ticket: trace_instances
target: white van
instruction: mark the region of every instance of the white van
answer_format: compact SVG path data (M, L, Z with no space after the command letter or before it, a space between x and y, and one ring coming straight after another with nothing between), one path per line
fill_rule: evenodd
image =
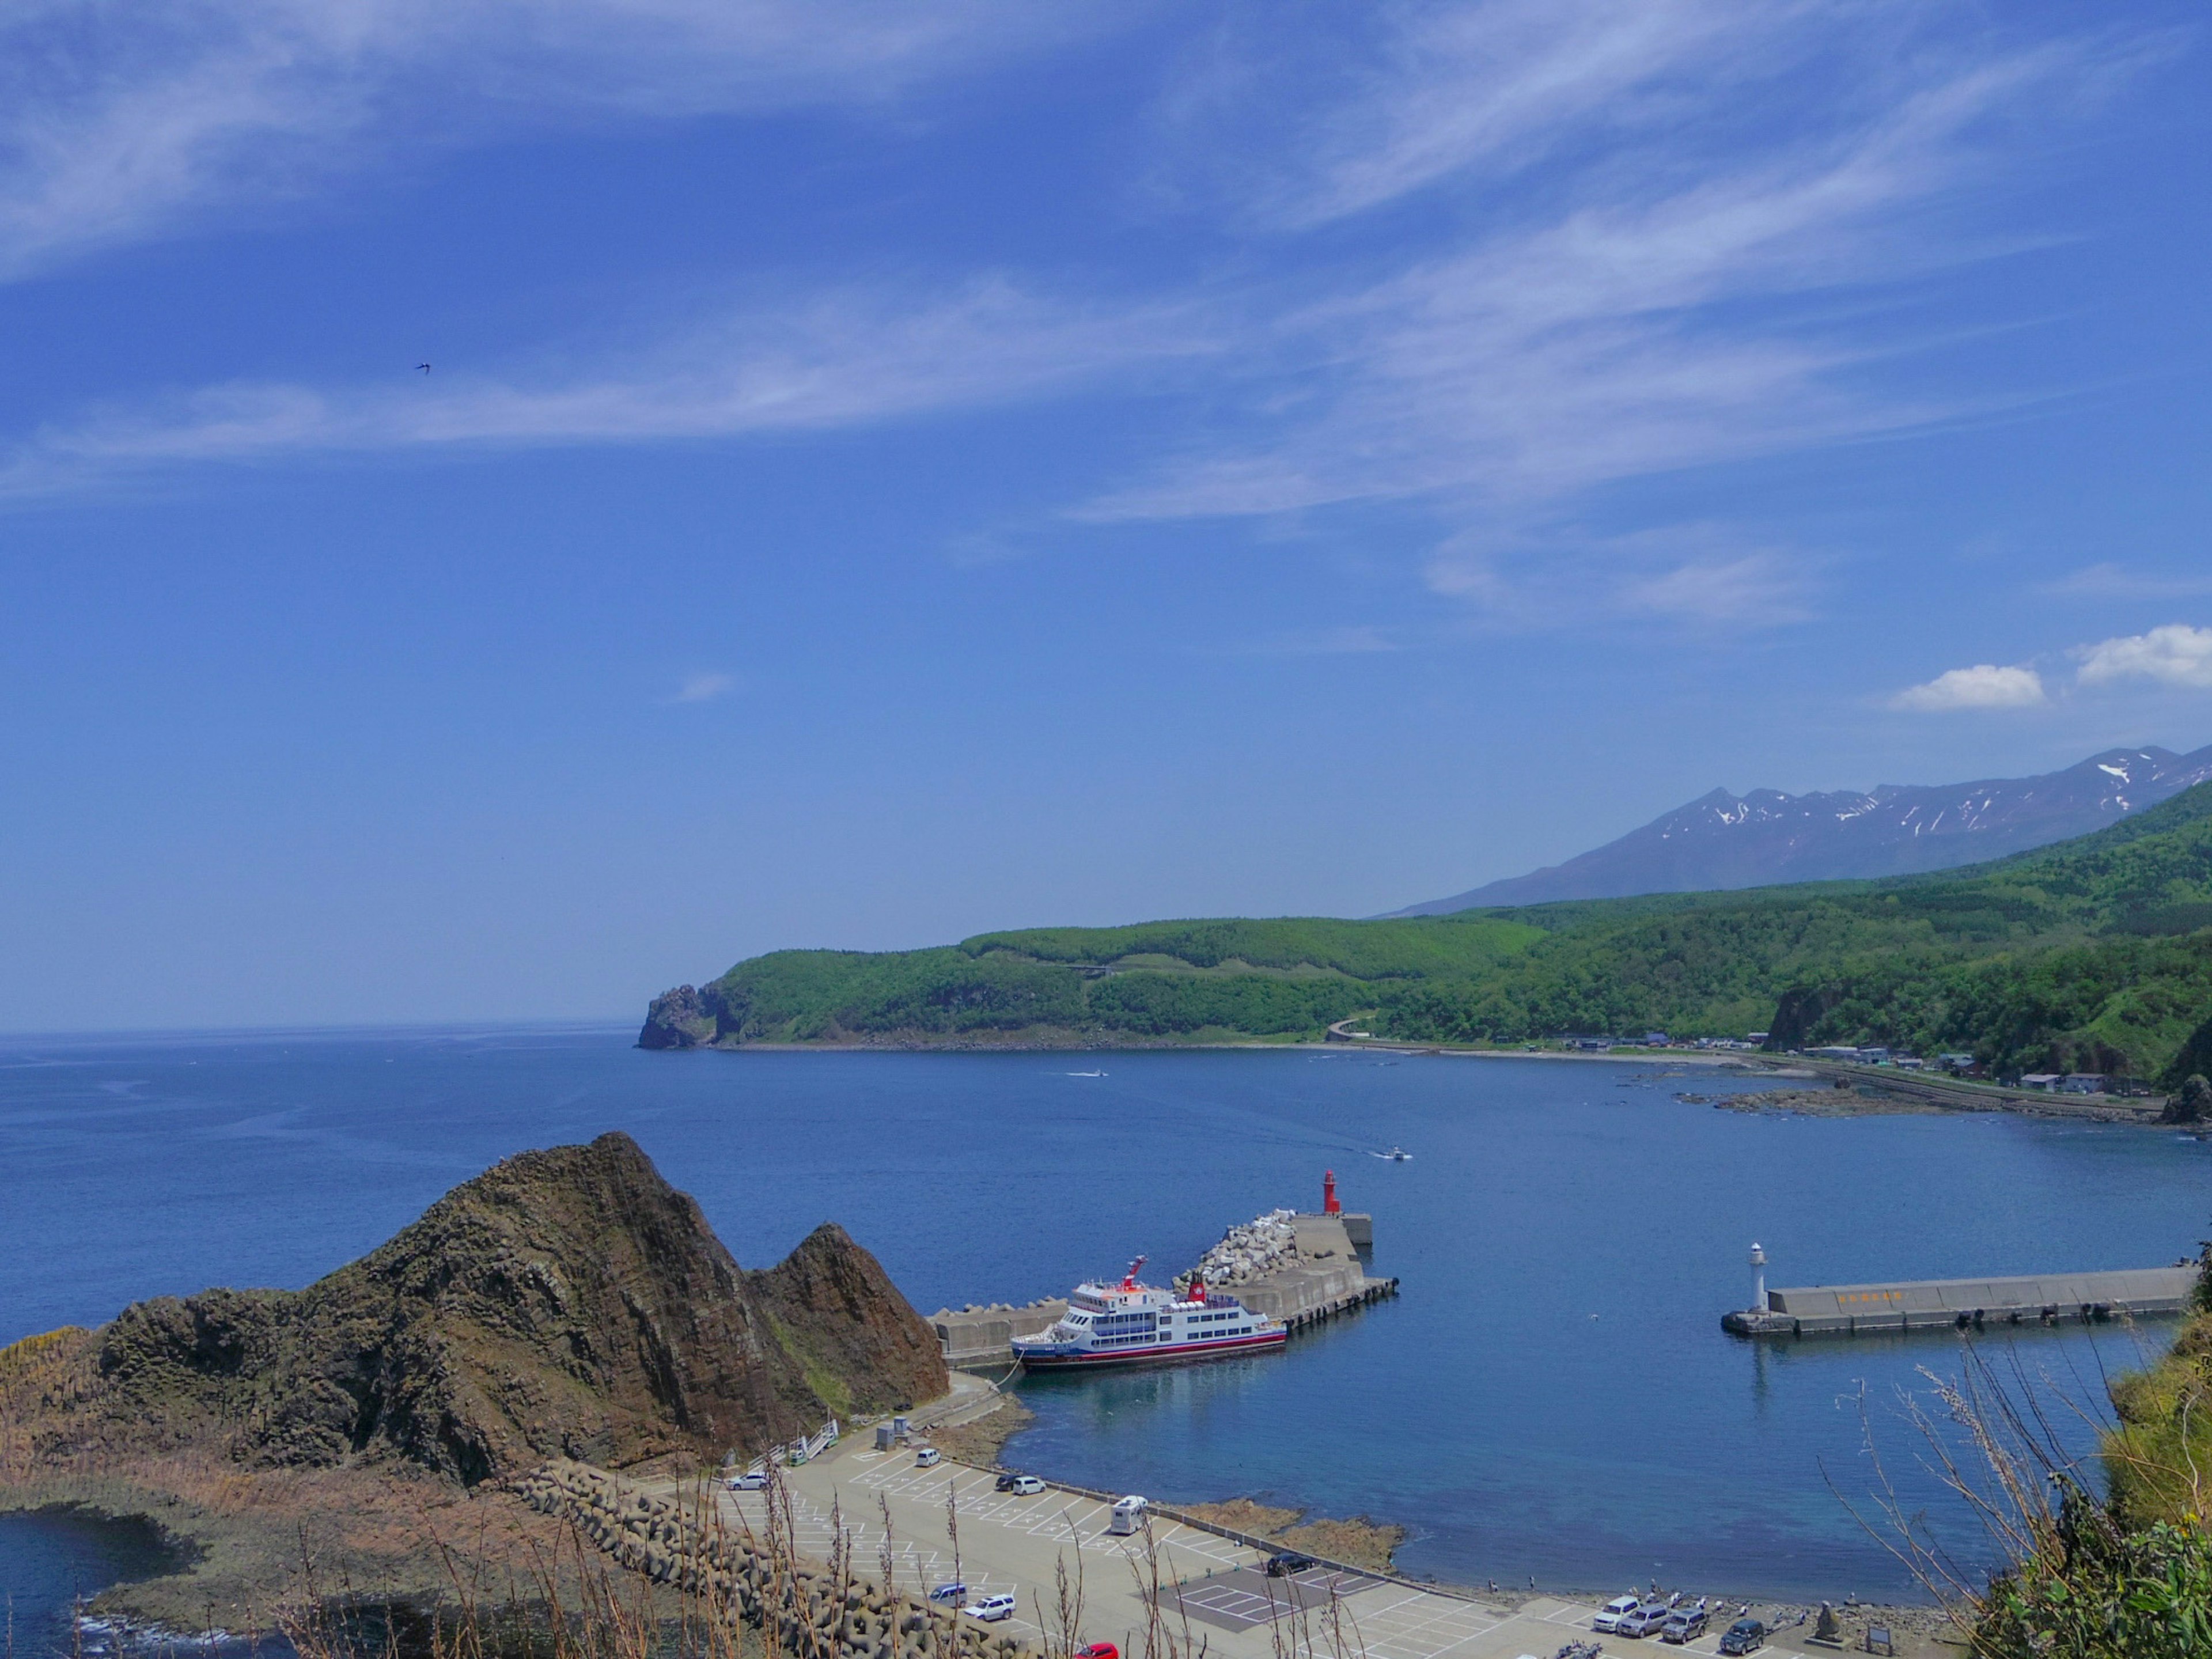
M1109 1531L1112 1535L1130 1535L1140 1533L1144 1528L1148 1507L1146 1499L1139 1495L1128 1495L1115 1502L1112 1507Z
M917 1452L915 1468L925 1468L936 1466L940 1461L940 1451L933 1446L922 1446Z
M967 1614L984 1622L996 1622L1012 1617L1018 1607L1015 1595L1002 1593L982 1597L962 1609Z

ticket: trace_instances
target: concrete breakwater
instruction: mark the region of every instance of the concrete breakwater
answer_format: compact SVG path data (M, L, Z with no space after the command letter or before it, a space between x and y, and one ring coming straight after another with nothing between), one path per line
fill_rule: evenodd
M1805 1287L1767 1291L1765 1306L1723 1314L1722 1326L1733 1334L1758 1337L1869 1334L1932 1329L1974 1330L1993 1324L2095 1322L2113 1318L2179 1315L2190 1310L2199 1272L2193 1263L2166 1267L2082 1273Z
M588 1465L562 1460L514 1480L513 1488L532 1509L571 1521L582 1536L622 1566L658 1583L698 1596L713 1609L773 1632L770 1651L822 1659L1029 1659L1028 1644L961 1620L957 1608L933 1608L916 1598L891 1593L866 1579L804 1562L787 1541L730 1532L714 1510L692 1510Z
M1200 1274L1209 1287L1234 1296L1248 1308L1297 1330L1397 1293L1398 1279L1369 1276L1358 1249L1372 1243L1372 1218L1366 1214L1334 1212L1304 1213L1280 1208L1230 1228L1194 1269L1175 1276L1174 1286L1181 1291ZM1067 1311L1063 1298L1045 1298L1019 1306L1005 1304L941 1309L928 1318L948 1366L999 1370L1012 1363L1012 1339L1043 1333Z

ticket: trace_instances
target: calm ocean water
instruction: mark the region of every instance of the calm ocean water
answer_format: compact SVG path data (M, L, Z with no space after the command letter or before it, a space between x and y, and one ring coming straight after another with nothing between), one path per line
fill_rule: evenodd
M109 1317L131 1298L220 1284L298 1286L375 1245L449 1187L508 1152L626 1128L705 1211L742 1263L769 1265L823 1218L843 1222L921 1307L1050 1294L1149 1252L1159 1279L1188 1264L1231 1223L1277 1205L1317 1206L1322 1170L1335 1169L1347 1206L1376 1213L1376 1269L1402 1278L1401 1298L1296 1340L1285 1355L1194 1369L1030 1385L1040 1424L1011 1447L1012 1460L1081 1484L1188 1500L1238 1495L1407 1524L1406 1569L1445 1578L1591 1588L1650 1578L1744 1594L1905 1596L1912 1588L1830 1489L1863 1498L1871 1481L1859 1401L1887 1462L1960 1550L1981 1547L1962 1516L1918 1477L1899 1398L1959 1364L1948 1337L1755 1347L1723 1335L1717 1315L1748 1299L1747 1244L1761 1240L1778 1284L2159 1264L2191 1252L2212 1206L2212 1146L2165 1133L1996 1115L1770 1119L1675 1101L1674 1093L1752 1085L1620 1064L1258 1052L952 1055L640 1054L626 1031L491 1031L5 1044L0 1050L0 1177L14 1248L0 1253L0 1339ZM2094 1402L2101 1370L2138 1363L2148 1333L2031 1333L1998 1356ZM1403 1164L1370 1156L1395 1143L1415 1155Z

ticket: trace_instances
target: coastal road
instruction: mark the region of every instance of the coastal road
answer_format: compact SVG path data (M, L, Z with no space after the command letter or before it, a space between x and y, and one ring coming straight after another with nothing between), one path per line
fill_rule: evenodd
M829 1556L834 1514L849 1537L858 1571L878 1577L888 1510L895 1576L901 1590L918 1594L955 1576L947 1503L957 1516L959 1575L973 1596L1012 1591L1020 1601L1010 1629L1034 1642L1043 1635L1039 1621L1055 1600L1055 1566L1082 1574L1085 1638L1141 1651L1146 1611L1141 1541L1108 1534L1109 1505L1093 1498L1051 1486L1030 1498L994 1492L993 1473L948 1462L921 1470L911 1449L879 1453L854 1437L805 1465L784 1471L804 1555ZM1346 1574L1334 1581L1346 1652L1372 1659L1549 1659L1565 1643L1589 1634L1589 1606L1538 1596L1510 1609L1393 1580ZM1264 1577L1262 1552L1158 1516L1153 1528L1164 1605L1223 1659L1277 1659L1274 1625L1289 1622L1293 1588ZM1327 1653L1328 1573L1303 1575L1314 1651ZM760 1493L724 1493L727 1517L762 1530L766 1514ZM1716 1654L1719 1628L1683 1650L1608 1640L1609 1652L1649 1645L1656 1653Z

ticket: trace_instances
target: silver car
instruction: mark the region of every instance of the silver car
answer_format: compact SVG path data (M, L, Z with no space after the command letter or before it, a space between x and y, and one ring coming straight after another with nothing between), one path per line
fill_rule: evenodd
M1662 1642L1671 1644L1683 1644L1703 1634L1707 1627L1708 1614L1703 1601L1695 1604L1676 1607L1667 1617L1659 1632Z
M1674 1610L1665 1602L1646 1601L1622 1617L1616 1627L1617 1633L1624 1638L1640 1638L1660 1632Z
M1617 1632L1621 1620L1635 1611L1640 1604L1638 1597L1632 1595L1618 1596L1607 1602L1594 1616L1592 1628L1601 1634Z

